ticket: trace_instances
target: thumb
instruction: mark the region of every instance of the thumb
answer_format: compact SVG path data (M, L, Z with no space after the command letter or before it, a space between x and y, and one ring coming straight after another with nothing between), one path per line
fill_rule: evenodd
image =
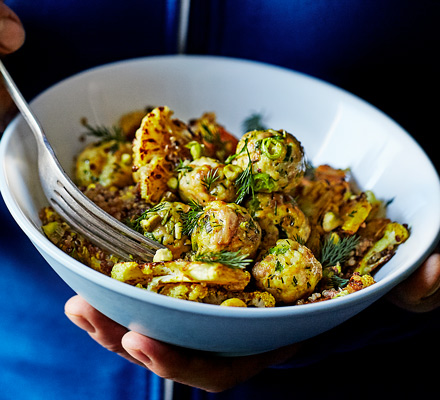
M0 5L0 54L8 54L13 52L20 48L24 41L25 37L25 32L20 20L16 14L7 6L1 0Z

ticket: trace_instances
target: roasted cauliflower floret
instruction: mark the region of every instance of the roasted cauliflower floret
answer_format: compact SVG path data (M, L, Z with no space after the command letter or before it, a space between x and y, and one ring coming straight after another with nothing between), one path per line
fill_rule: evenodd
M119 261L115 256L111 255L94 245L81 235L76 232L50 207L45 207L40 212L40 218L42 222L42 230L49 240L63 251L82 263L106 275L110 275L111 270L114 264Z
M250 273L243 269L236 269L228 267L219 263L210 263L191 261L175 260L173 261L155 262L139 264L135 262L123 262L115 264L111 274L112 278L134 285L140 285L151 291L159 292L160 288L168 284L193 283L221 286L228 290L242 291L250 281Z
M184 203L163 201L155 206L143 212L141 216L131 221L130 224L135 230L142 232L145 236L162 244L168 248L172 253L174 259L180 258L181 255L191 250L191 242L189 237L183 234L183 227L182 214L188 211L190 207Z
M154 109L144 117L133 142L133 177L135 182L139 184L142 198L151 204L157 203L163 196L168 189L168 181L173 177L175 168L180 160L190 159L189 149L185 146L192 140L192 135L183 122L172 118L173 112L167 107L159 107Z
M183 201L187 202L191 201L195 201L203 205L215 200L219 200L227 202L233 202L236 197L236 188L234 183L236 179L241 171L239 167L227 166L214 159L207 157L201 157L191 162L183 164L179 170L179 178L178 192Z
M355 271L362 275L369 274L379 266L387 262L395 253L395 249L409 238L409 232L406 227L396 222L390 222L385 228L382 238L377 241L368 251L362 259Z
M185 300L198 302L202 302L208 292L208 288L206 284L192 283L179 283L175 284L167 284L158 288L157 293L171 297ZM142 286L137 286L142 288Z
M325 213L330 212L337 213L341 204L352 194L346 171L332 168L327 165L322 165L314 169L310 175L305 176L295 190L295 197L300 207L309 219L312 225L321 225Z
M368 274L362 275L362 276L358 273L354 273L350 278L348 283L343 290L341 290L332 298L341 297L350 294L363 289L374 284L375 282L372 276Z
M115 186L121 188L132 184L132 152L130 143L116 140L110 140L108 141L103 141L87 145L77 157L75 169L75 179L78 186L87 186L90 184L98 183L105 187Z
M278 192L274 193L257 193L254 198L248 201L245 205L262 229L262 239L260 248L264 251L275 245L278 239L282 239L286 238L296 240L304 244L308 240L310 233L310 226L307 218L298 206L292 196Z
M277 191L287 193L291 193L304 175L306 169L306 165L304 151L299 141L291 134L283 130L278 131L269 129L261 131L251 131L245 134L239 142L237 148L232 164L240 166L244 171L252 162L252 171L256 184L255 191L269 193Z
M213 201L204 208L199 218L195 229L191 237L193 251L198 254L207 253L218 253L222 251L238 252L251 258L254 257L260 244L261 238L261 229L257 222L253 219L248 211L243 207L233 203L226 203L222 201Z
M292 304L299 299L310 295L314 290L322 276L322 266L310 250L306 247L293 240L287 239L282 239L277 242L276 247L271 248L263 259L255 264L252 270L252 274L255 279L257 287L271 293L277 301L286 304Z
M254 291L250 292L244 291L239 292L231 291L227 291L222 288L218 288L210 287L207 294L203 300L204 303L227 306L239 306L250 307L262 308L271 307L275 307L276 304L275 299L269 292L263 291Z

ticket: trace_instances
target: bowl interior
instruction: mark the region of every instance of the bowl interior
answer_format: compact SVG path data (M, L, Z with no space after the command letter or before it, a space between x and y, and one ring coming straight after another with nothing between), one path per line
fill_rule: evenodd
M83 132L80 121L85 116L92 125L113 125L121 114L150 105L168 105L179 119L186 121L207 111L215 111L219 121L230 131L238 136L242 134L242 123L252 113L262 113L266 126L291 132L302 142L309 160L315 165L326 163L339 168L350 168L361 188L373 190L379 199L393 200L389 208L389 217L410 226L412 235L392 259L376 274L377 284L368 289L372 291L388 289L410 274L431 249L439 234L440 218L440 184L434 167L419 146L403 129L381 112L353 95L320 81L298 73L253 62L212 57L173 56L131 60L90 70L68 79L44 92L33 101L32 105L61 163L67 171L71 170L74 156L85 144L78 139ZM1 143L1 172L0 182L2 194L15 219L37 246L52 246L41 234L38 212L47 204L39 183L34 140L23 120L18 117L8 128Z

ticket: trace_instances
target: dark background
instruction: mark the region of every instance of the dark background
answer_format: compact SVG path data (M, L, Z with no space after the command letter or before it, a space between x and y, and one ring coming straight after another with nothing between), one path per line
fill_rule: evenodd
M389 115L413 136L425 150L439 171L438 139L439 33L440 1L431 0L375 0L367 1L345 0L334 1L192 0L186 53L232 56L267 62L300 71L335 84L363 98ZM290 398L319 398L323 396L357 398L388 395L400 398L438 396L439 310L424 315L404 312L383 300L339 328L320 344L323 355L315 362L293 370L271 370L254 378L250 383L260 391L256 398L266 399L273 394L269 389L271 381ZM5 63L26 97L30 99L49 86L72 74L97 65L122 59L149 55L174 53L176 49L176 22L178 17L176 2L131 0L121 2L99 1L50 0L32 1L6 1L22 19L27 33L26 43L18 52L5 58ZM246 398L248 385L243 385L234 391L216 396L201 395L197 398ZM183 387L177 387L182 396L191 390ZM382 331L370 328L383 325Z

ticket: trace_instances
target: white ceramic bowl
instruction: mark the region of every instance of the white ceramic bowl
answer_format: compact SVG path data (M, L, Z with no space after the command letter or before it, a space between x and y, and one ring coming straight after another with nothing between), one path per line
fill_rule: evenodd
M112 125L122 113L150 105L168 105L179 119L186 120L199 116L206 111L215 111L220 122L233 133L240 134L242 121L253 112L263 113L267 125L275 129L285 129L298 137L314 165L328 163L335 167L350 168L363 189L372 189L381 199L394 199L389 208L390 217L411 227L411 236L392 259L376 274L377 284L352 295L320 303L271 309L233 308L194 303L147 292L112 279L85 266L66 255L42 235L38 211L47 204L39 184L34 140L22 118L16 118L6 131L1 142L0 160L1 164L0 186L3 197L14 218L47 261L69 286L100 311L126 327L163 341L186 347L229 355L258 353L309 338L332 328L356 314L381 297L416 269L431 250L439 235L440 217L440 186L438 177L431 163L419 146L403 129L381 112L353 95L316 79L284 69L253 62L215 57L181 56L167 56L131 60L108 65L81 73L61 82L39 96L31 103L66 171L71 171L73 157L83 145L78 139L81 132L80 119L86 116L91 124Z

